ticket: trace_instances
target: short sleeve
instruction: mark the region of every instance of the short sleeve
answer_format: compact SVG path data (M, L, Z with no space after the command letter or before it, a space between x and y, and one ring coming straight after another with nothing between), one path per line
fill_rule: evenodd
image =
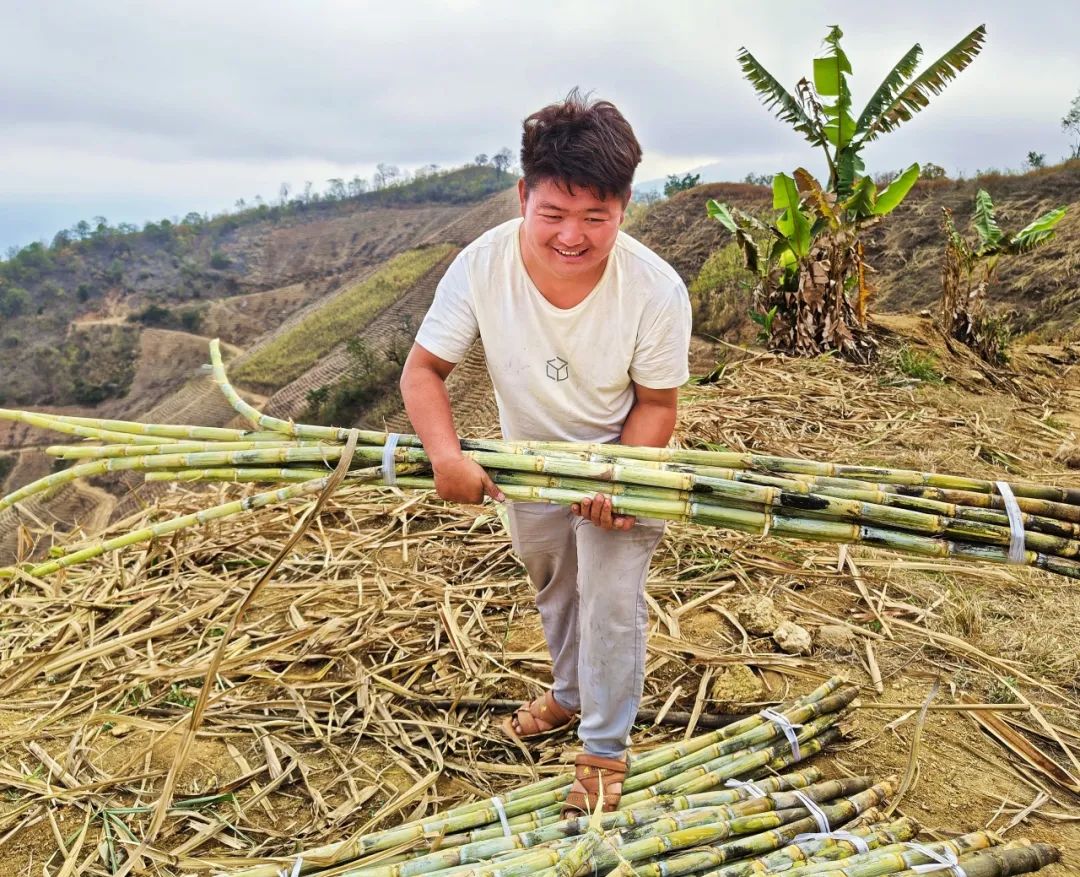
M474 311L466 251L462 251L454 260L438 284L433 302L426 315L416 336L416 342L434 355L449 362L456 363L461 361L479 334L478 322Z
M692 319L689 297L685 286L680 280L664 293L657 294L654 307L644 312L629 373L633 382L649 389L668 389L680 386L689 379L689 347Z

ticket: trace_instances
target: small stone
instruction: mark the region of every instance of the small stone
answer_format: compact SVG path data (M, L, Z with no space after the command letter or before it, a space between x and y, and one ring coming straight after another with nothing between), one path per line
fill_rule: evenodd
M765 596L748 596L740 601L736 608L736 613L739 620L748 633L761 636L769 635L783 621L782 617L776 609L772 599Z
M841 625L826 624L819 627L815 639L819 646L840 650L846 650L852 647L854 640L854 634L847 628Z
M777 626L772 635L774 640L781 649L790 654L807 654L811 651L812 641L810 634L806 629L790 621L783 621Z
M764 688L758 676L744 664L736 664L725 669L714 679L710 694L711 699L717 702L714 707L720 711L726 711L731 707L737 707L748 702L754 702L760 699Z

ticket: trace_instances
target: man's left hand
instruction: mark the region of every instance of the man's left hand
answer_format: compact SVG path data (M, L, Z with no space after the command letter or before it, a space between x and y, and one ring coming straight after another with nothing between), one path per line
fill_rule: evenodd
M572 511L588 520L594 525L606 530L613 530L626 531L632 528L637 520L634 516L614 513L610 496L606 496L599 493L591 499L584 499L580 502L572 505Z

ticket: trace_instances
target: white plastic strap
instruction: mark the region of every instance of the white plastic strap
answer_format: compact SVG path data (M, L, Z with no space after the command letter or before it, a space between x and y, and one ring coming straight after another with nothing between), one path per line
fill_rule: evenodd
M1004 501L1010 527L1010 542L1008 555L1010 563L1020 565L1025 564L1025 538L1022 514L1011 488L1007 482L999 481L995 484Z
M511 837L513 833L510 826L504 806L504 804L500 797L496 797L491 798L492 803L495 808L502 826L505 837Z
M797 737L796 728L801 728L803 724L790 722L785 716L770 709L764 709L760 711L759 715L776 724L782 729L790 745L793 756L796 761L801 759L799 744Z
M798 790L793 790L792 794L804 804L817 824L820 832L826 835L833 831L826 815L820 807L809 796Z
M859 853L867 853L871 850L865 838L853 833L842 830L828 832L802 833L797 835L793 838L792 843L814 840L828 840L847 841L851 843Z
M725 786L729 788L734 788L746 791L751 798L766 798L768 794L752 782L748 781L742 781L733 778L726 781Z
M947 847L937 850L912 842L906 842L906 846L919 852L934 861L930 863L911 866L910 870L916 873L929 873L948 869L957 877L966 877L965 871L959 864L956 854L952 849Z
M394 456L397 445L400 438L400 434L394 433L390 433L387 437L383 450L381 470L384 484L391 486L396 485L396 474L394 460Z
M294 863L291 872L283 868L278 873L283 877L297 877L300 873L303 861L303 857L299 856Z

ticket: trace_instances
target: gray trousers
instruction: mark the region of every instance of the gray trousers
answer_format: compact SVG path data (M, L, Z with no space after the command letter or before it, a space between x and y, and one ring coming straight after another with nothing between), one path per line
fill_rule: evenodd
M524 564L536 593L536 601L553 664L553 693L560 706L582 712L578 734L587 752L604 757L619 757L625 752L643 691L648 615L644 594L649 562L664 532L664 521L641 517L630 531L604 530L571 512L568 507L541 503L507 503L514 549Z

